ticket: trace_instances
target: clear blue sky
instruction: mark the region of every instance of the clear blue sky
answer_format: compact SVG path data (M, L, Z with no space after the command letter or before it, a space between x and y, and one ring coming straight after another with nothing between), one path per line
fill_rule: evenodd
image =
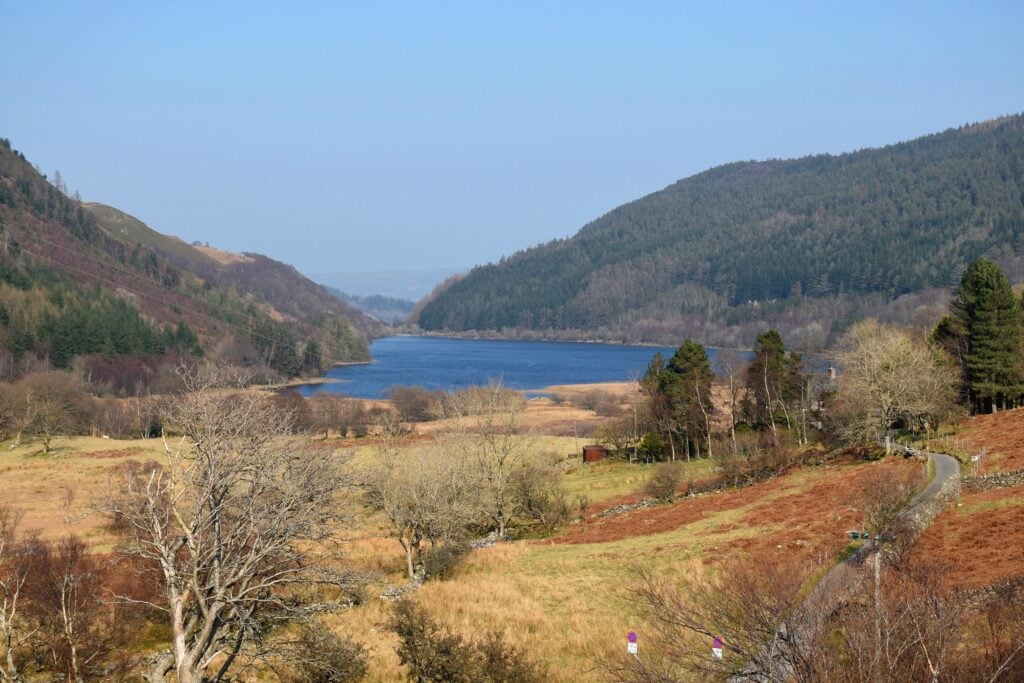
M864 2L797 3L557 2L264 3L260 2L7 2L0 9L0 132L46 173L60 169L71 190L134 214L159 230L235 251L261 251L309 272L459 267L492 261L525 247L571 233L608 210L706 168L733 160L796 156L880 145L1024 109L1024 3Z

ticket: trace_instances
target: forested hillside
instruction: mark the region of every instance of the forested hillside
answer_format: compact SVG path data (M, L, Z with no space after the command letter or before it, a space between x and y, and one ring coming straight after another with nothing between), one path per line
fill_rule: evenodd
M703 172L614 210L582 228L575 236L532 248L473 271L432 296L419 311L418 322L423 329L616 337L636 341L664 341L687 333L709 343L749 343L749 331L767 323L780 328L801 345L822 345L862 314L907 320L924 306L940 310L967 263L984 256L997 260L1015 281L1024 275L1024 118L1018 115L947 131L879 149L790 160L733 163Z
M5 140L0 140L0 376L6 379L47 368L66 368L77 362L87 375L93 368L134 377L117 380L123 385L155 376L155 368L189 354L242 365L262 366L285 377L318 373L330 362L368 359L367 337L380 325L337 300L289 266L258 255L247 255L224 263L181 241L152 230L140 221L110 207L88 204L69 194L58 172L51 182Z

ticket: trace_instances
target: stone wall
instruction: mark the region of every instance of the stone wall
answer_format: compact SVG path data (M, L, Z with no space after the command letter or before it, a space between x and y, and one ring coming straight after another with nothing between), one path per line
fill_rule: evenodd
M1000 601L1006 604L1020 604L1024 599L1024 577L1009 579L997 584L986 586L965 591L972 607L977 609L992 601Z
M925 530L930 523L945 509L959 498L962 486L961 473L954 473L941 487L936 495L926 500L919 501L910 507L904 515L904 529L910 532L911 536L915 537Z
M964 477L963 482L964 487L971 491L983 491L1020 485L1024 484L1024 469L1020 469L1014 471L984 475Z

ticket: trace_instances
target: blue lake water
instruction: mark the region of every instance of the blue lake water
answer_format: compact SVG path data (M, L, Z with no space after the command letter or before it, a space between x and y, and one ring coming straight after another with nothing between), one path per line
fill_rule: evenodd
M451 339L436 337L400 336L378 339L370 345L373 363L332 368L325 375L342 381L320 385L308 385L297 388L305 396L324 391L360 398L383 398L392 386L420 386L430 389L449 390L484 384L493 379L515 389L536 390L550 385L623 381L642 375L654 354L660 351L667 359L675 352L674 348L585 343Z

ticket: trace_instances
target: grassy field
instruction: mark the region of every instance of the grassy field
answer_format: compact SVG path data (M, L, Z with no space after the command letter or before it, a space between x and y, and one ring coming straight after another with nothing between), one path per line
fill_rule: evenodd
M55 539L72 533L82 536L99 550L108 550L114 538L104 530L104 520L92 510L108 489L112 468L131 460L141 462L163 459L163 442L158 439L124 441L89 437L77 437L69 439L56 439L51 454L43 454L40 444L30 443L13 449L10 442L0 444L0 480L3 490L3 503L24 513L22 527L23 531L36 532L44 539Z
M921 462L891 459L880 463L834 465L812 468L744 489L682 500L677 503L603 519L591 518L546 539L506 543L473 552L448 580L426 583L415 596L435 617L466 636L478 636L485 630L501 630L509 640L550 664L553 681L604 680L593 664L602 656L622 650L626 632L634 629L643 636L644 623L631 597L636 568L645 564L684 587L689 577L713 569L715 561L740 553L768 550L795 556L815 566L830 563L847 543L846 530L861 523L856 507L870 468L883 468L894 476L909 477L922 472ZM378 598L379 586L366 605L332 618L332 626L365 644L371 652L371 681L392 681L400 677L394 636L387 632L388 602ZM572 468L564 473L566 489L616 497L632 490L651 468L610 462ZM368 524L365 538L352 545L352 559L382 573L384 581L402 583L402 556L396 541L372 536L374 529ZM692 464L693 475L710 471L707 463Z
M653 467L609 460L584 466L574 453L586 440L564 435L564 427L578 417L580 409L543 402L530 402L535 419L533 447L559 466L559 475L570 500L583 495L591 505L585 518L547 538L509 542L472 552L448 579L428 582L414 597L445 625L469 637L494 629L549 666L553 681L604 680L594 663L607 654L623 651L626 632L636 630L644 639L645 627L631 594L638 565L648 566L685 588L689 578L714 569L715 561L742 553L768 551L798 558L815 566L832 563L847 542L846 531L861 524L857 507L866 479L874 467L906 479L922 473L921 462L892 458L878 463L837 463L800 469L789 475L741 489L708 494L601 519L593 514L619 501L634 500ZM56 453L44 456L37 445L0 449L0 472L7 503L26 512L24 526L52 539L73 531L88 539L98 551L108 550L113 540L98 515L90 514L91 504L106 494L110 469L125 461L161 459L163 446L160 440L121 441L93 438L59 440ZM391 603L379 597L386 586L404 583L402 549L376 516L362 513L355 528L346 530L348 561L374 575L364 605L327 618L330 625L368 647L371 681L401 680L395 637L386 628ZM357 470L372 456L372 441L313 442L327 454L336 447L351 452ZM685 481L711 477L713 464L703 459L683 465ZM433 438L429 429L408 438L407 449ZM64 504L68 490L75 492L71 505ZM554 436L540 431L553 424Z

